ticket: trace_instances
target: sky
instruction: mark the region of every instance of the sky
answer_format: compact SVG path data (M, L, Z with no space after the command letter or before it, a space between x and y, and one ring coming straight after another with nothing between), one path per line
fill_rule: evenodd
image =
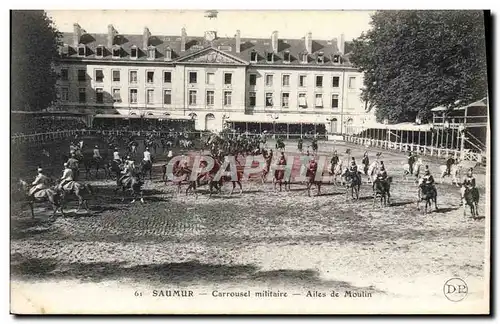
M187 35L198 36L203 36L206 30L216 30L219 37L233 37L239 28L242 37L250 37L263 38L270 37L273 31L278 31L279 38L301 38L311 31L313 39L326 40L338 37L344 32L346 41L357 37L364 31L369 29L371 11L298 11L227 11L219 10L217 19L210 20L204 17L204 11L192 10L47 10L48 15L52 18L57 28L63 32L73 32L73 23L79 23L81 27L89 33L107 33L107 24L113 24L120 34L142 34L144 27L148 27L152 35L180 35L181 28L186 28Z

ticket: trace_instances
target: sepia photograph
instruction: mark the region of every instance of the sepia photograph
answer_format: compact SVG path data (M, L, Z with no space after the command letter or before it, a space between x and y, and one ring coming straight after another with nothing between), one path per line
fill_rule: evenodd
M10 10L10 314L39 314L308 314L465 314L490 315L491 178L490 109L488 74L491 62L490 11L475 10L92 10Z

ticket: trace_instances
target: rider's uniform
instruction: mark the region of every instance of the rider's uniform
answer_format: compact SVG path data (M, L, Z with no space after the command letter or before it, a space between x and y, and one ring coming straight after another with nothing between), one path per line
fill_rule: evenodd
M77 170L78 168L78 160L73 157L70 157L67 162L67 164L70 169Z
M118 162L116 163L121 163L121 158L118 151L114 151L113 156L114 161Z
M145 151L144 154L144 156L143 160L149 162L151 162L151 153L149 151Z
M101 157L100 152L98 148L94 148L93 153L93 157L96 159L102 159L102 155Z
M73 177L73 170L68 167L66 167L63 172L63 174L60 180L62 180L61 181L58 187L61 189L62 189L65 184L70 182L74 180Z
M34 186L30 189L29 194L31 196L37 192L38 191L43 189L47 189L49 185L49 178L42 173L39 173L32 184Z
M308 171L311 173L309 174L314 173L318 170L317 169L318 165L317 165L316 161L312 160L309 162Z
M468 189L472 189L476 187L476 181L475 177L471 176L467 176L463 181L463 185Z
M423 183L424 185L428 185L430 186L434 185L435 182L433 176L431 174L427 174L425 175L424 175L423 179Z

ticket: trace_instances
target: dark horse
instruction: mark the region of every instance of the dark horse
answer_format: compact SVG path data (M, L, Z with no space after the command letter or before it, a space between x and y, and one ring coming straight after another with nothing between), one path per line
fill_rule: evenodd
M421 201L425 201L425 208L424 210L427 215L427 211L428 207L432 207L432 202L434 202L436 211L438 210L437 203L437 191L434 185L427 185L423 183L423 179L420 179L419 182L418 198L417 203L417 209L420 209L420 203Z
M390 205L390 186L392 182L392 177L389 177L385 180L381 180L377 178L374 182L373 185L373 205L374 207L377 199L378 197L380 200L380 206L383 207Z
M218 172L220 168L220 164L216 160L214 167L208 172L198 175L196 180L190 180L188 186L186 190L186 196L192 189L197 197L197 187L208 185L209 189L209 196L212 196L214 189L219 193L221 193L222 186L223 182L222 177L216 181L215 176ZM206 162L202 160L203 167L206 167Z
M478 209L479 195L480 197L479 192L477 188L468 188L463 185L462 184L461 191L463 207L463 211L464 219L466 216L466 206L470 206L471 216L473 218L478 218L479 216Z
M106 164L105 168L106 172L105 171L106 176L106 180L109 179L116 180L117 182L118 187L119 185L119 181L118 181L121 176L122 166L117 161L113 160L111 160Z
M347 169L344 175L345 182L344 184L346 188L346 201L348 198L349 189L351 191L351 195L352 199L354 199L358 200L359 198L359 194L361 183L361 174L358 170L357 174L355 173L349 172Z
M85 156L83 159L83 163L86 173L86 178L88 179L91 175L91 170L93 169L97 170L95 172L95 178L97 178L98 174L100 168L102 168L106 171L104 165L103 167L103 162L102 158L95 157L91 156Z
M311 188L314 184L317 190L317 196L321 195L321 184L322 184L321 180L319 181L315 180L317 170L308 168L306 172L307 184L307 189L309 198L311 195Z
M49 202L52 206L53 210L53 213L51 217L55 217L57 210L60 210L63 217L65 215L63 209L62 198L60 194L55 189L51 188L42 189L38 191L33 195L29 195L29 186L27 182L23 180L19 180L19 186L18 191L21 196L21 200L29 205L31 212L32 218L34 218L34 204L37 203Z
M142 160L140 164L140 169L141 175L145 178L148 173L149 173L149 178L151 181L152 177L152 172L153 166L152 161L148 161Z

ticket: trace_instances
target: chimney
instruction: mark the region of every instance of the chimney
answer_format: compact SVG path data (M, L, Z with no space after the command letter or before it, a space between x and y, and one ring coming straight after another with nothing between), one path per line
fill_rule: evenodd
M79 24L77 23L76 23L73 25L74 27L73 37L74 47L78 47L79 43L80 45L80 40L82 32L82 30Z
M339 52L338 38L337 40L337 38L333 38L332 41L332 46L334 50L335 53Z
M144 28L143 37L143 49L147 49L149 45L149 39L151 36L151 34L148 28L146 27Z
M236 43L235 45L236 49L236 53L240 53L241 47L241 43L240 30L237 30L236 33L235 38L236 36Z
M273 52L276 53L278 52L278 31L274 31L272 34L271 39L271 43Z
M340 37L340 43L339 50L341 53L342 54L346 54L344 53L345 47L345 35L342 33Z
M311 54L312 52L312 33L310 32L308 32L305 38L305 46L308 53Z
M117 32L112 24L109 24L108 27L107 43L107 47L110 48L112 48L114 44L114 37L116 36Z
M187 51L186 50L186 40L187 36L186 29L183 27L181 30L181 52Z

